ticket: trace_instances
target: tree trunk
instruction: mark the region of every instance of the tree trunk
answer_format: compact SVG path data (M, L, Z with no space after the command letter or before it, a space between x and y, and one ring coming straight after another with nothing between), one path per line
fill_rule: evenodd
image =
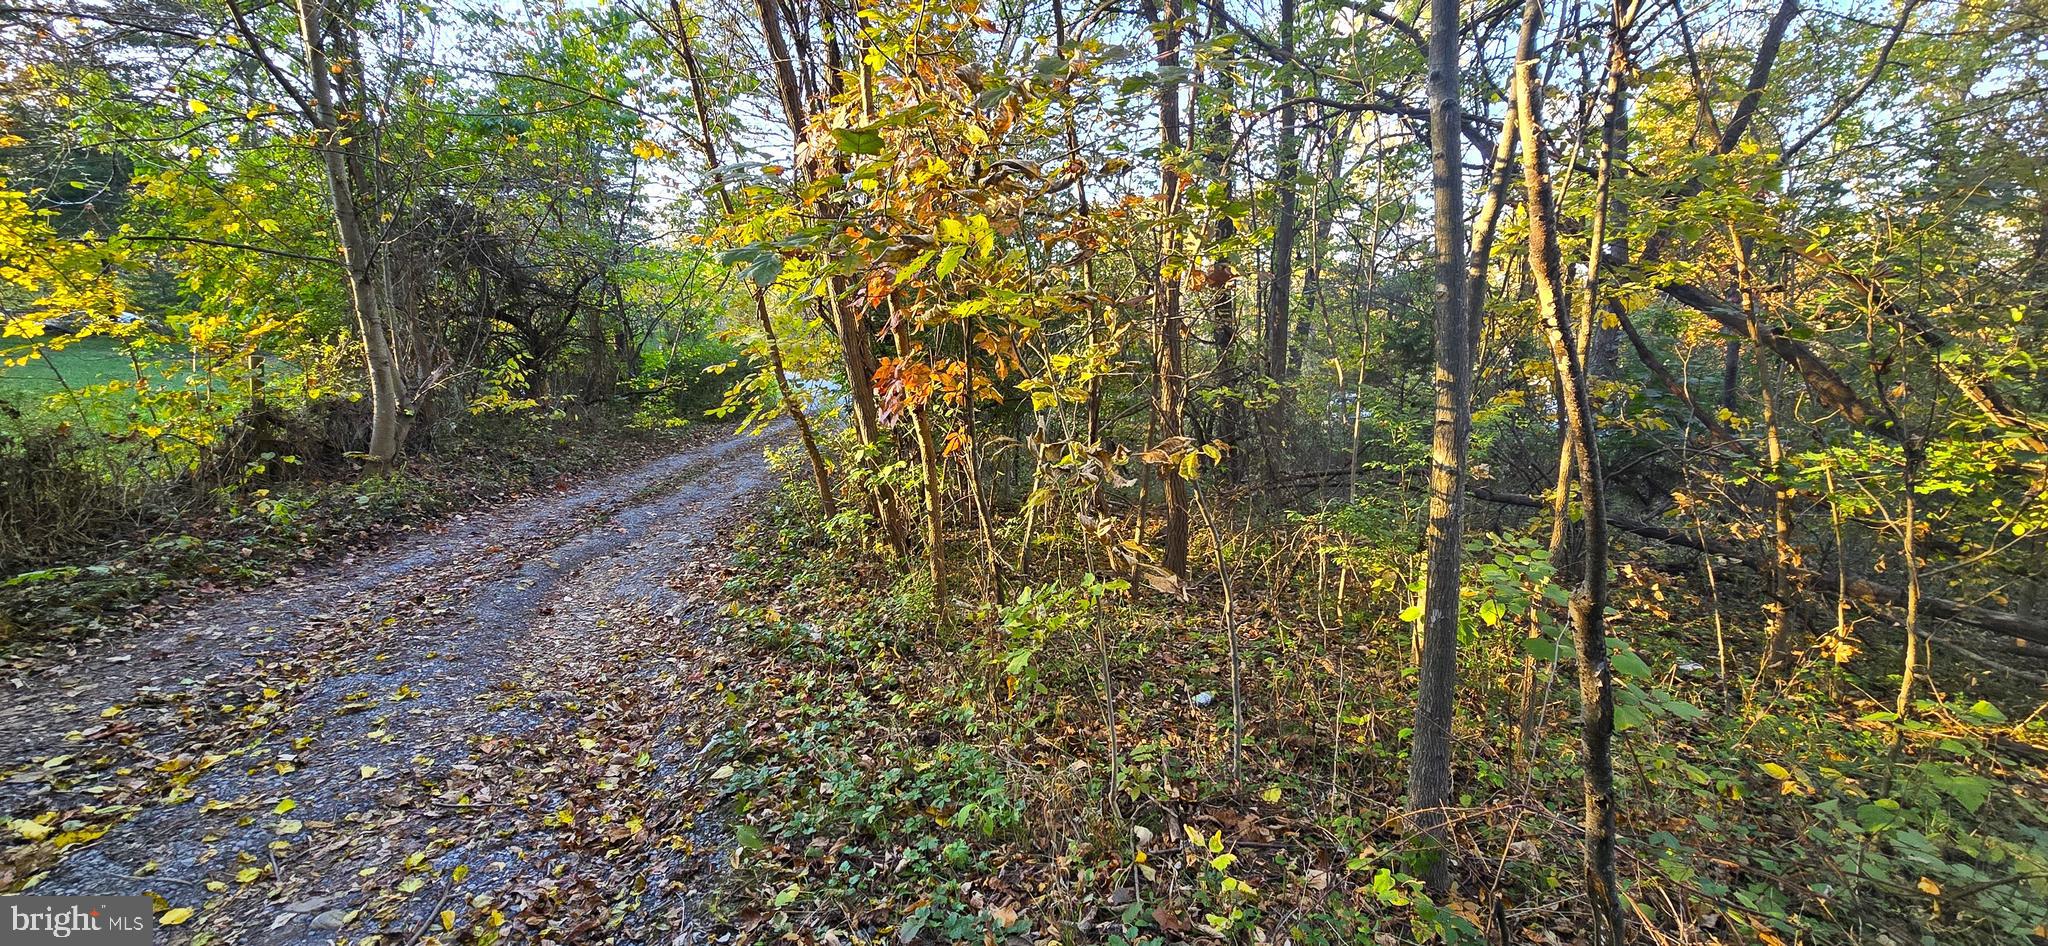
M1457 0L1431 0L1427 82L1434 207L1435 277L1434 300L1435 393L1428 515L1426 579L1416 715L1412 739L1408 804L1411 822L1430 849L1423 875L1431 892L1441 895L1449 890L1451 875L1443 809L1451 799L1450 745L1454 719L1465 469L1470 425L1470 314L1465 303L1467 274L1460 153L1459 45Z
M1903 626L1906 638L1905 642L1901 683L1895 706L1896 725L1903 725L1911 706L1911 697L1918 663L1921 580L1916 544L1916 510L1915 490L1918 478L1919 449L1917 444L1909 444L1905 454L1903 526L1901 531L1906 580Z
M307 58L314 130L330 195L348 285L349 297L363 349L370 391L373 424L365 453L367 470L376 474L393 464L400 450L401 396L396 360L376 284L376 247L361 221L359 180L350 160L363 139L356 127L359 118L342 119L344 113L360 117L361 109L337 105L325 35L329 28L353 29L328 13L323 0L298 0L297 13Z
M1723 367L1719 405L1724 410L1732 414L1738 402L1738 388L1741 371L1740 339L1730 338L1723 343Z
M1584 539L1582 574L1570 604L1581 702L1584 815L1584 879L1594 921L1588 937L1593 944L1620 944L1625 940L1624 921L1613 867L1616 833L1611 747L1614 725L1613 686L1604 623L1607 594L1607 523L1589 385L1581 350L1574 343L1564 295L1564 275L1536 81L1535 37L1542 13L1542 0L1527 0L1516 66L1515 91L1527 209L1529 256L1538 309L1564 393L1566 438L1575 457Z
M908 402L908 412L919 451L926 516L927 561L932 585L933 602L939 625L950 628L950 609L948 595L943 516L944 472L927 404L923 402ZM913 347L906 330L899 325L893 334L899 359L909 359Z
M1791 539L1790 508L1793 496L1785 478L1784 455L1777 412L1778 398L1770 365L1763 355L1762 334L1764 330L1762 305L1750 264L1751 244L1730 225L1729 233L1737 259L1737 268L1756 364L1760 406L1766 442L1765 469L1771 493L1772 525L1769 564L1763 575L1766 592L1770 599L1767 636L1756 679L1757 688L1768 686L1789 659L1791 611L1794 605L1793 571L1799 566Z
M1266 461L1269 475L1276 474L1286 427L1290 394L1285 383L1290 376L1289 349L1294 258L1298 227L1296 178L1300 175L1299 142L1292 82L1283 81L1279 91L1280 99L1275 197L1274 232L1271 245L1271 274L1266 290L1264 337L1267 378L1273 383L1272 400L1264 412ZM1283 56L1287 61L1279 69L1293 68L1296 0L1281 0L1279 29Z
M1213 294L1210 306L1211 340L1216 350L1216 365L1213 384L1235 389L1241 380L1237 355L1238 321L1236 305L1236 270L1234 257L1225 254L1212 261L1204 282ZM1220 66L1214 85L1224 106L1213 109L1208 121L1203 156L1212 177L1221 185L1227 200L1233 179L1227 159L1232 148L1233 126L1230 106L1234 104L1236 79L1227 62ZM1245 465L1242 398L1225 398L1217 407L1216 437L1232 448L1226 459L1226 469L1233 480L1242 479ZM1229 215L1217 214L1208 239L1213 247L1225 244L1236 235L1236 223ZM1226 27L1216 7L1211 9L1209 35L1220 35Z
M1506 205L1517 141L1511 102L1489 166L1487 191L1475 222L1467 264L1467 283L1465 301L1468 314L1467 339L1472 365L1477 366L1483 331L1485 305L1488 295L1488 275L1491 251L1500 215Z
M869 464L879 464L883 442L874 398L873 379L877 366L868 329L850 299L846 278L836 275L829 279L833 298L819 301L840 344L855 431ZM785 36L781 0L755 0L763 35L769 51L778 97L797 143L805 139L808 120L805 98ZM884 487L877 491L875 506L891 544L899 556L908 556L908 539L902 510L894 490ZM807 162L798 169L804 180L815 180L819 169L814 162Z
M1183 435L1182 405L1185 376L1183 361L1184 322L1178 268L1171 259L1177 244L1167 223L1180 206L1181 182L1170 156L1181 146L1180 83L1174 80L1162 80L1158 94L1161 152L1159 169L1162 191L1160 257L1155 284L1155 303L1160 314L1159 344L1157 361L1156 410L1160 436L1166 441ZM1185 576L1189 534L1187 485L1175 468L1160 468L1164 497L1163 567L1176 576ZM1144 11L1155 33L1159 69L1177 71L1180 67L1179 7L1177 0L1169 0L1163 15L1155 0L1144 0Z
M812 471L823 514L827 519L837 514L837 501L828 468L816 441L812 428L788 378L779 340L762 288L748 280L755 311L764 337L771 368L785 412L795 425ZM699 144L710 171L719 166L708 106L708 95L691 36L679 0L672 0L678 50L682 57L691 86L693 103L699 127ZM716 188L722 206L728 217L736 213L736 205L722 179L717 179Z

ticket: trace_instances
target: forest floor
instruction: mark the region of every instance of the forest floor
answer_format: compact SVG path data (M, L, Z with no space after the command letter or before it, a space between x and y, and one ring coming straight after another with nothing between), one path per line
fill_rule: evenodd
M175 940L214 944L535 940L689 942L700 925L695 888L718 847L719 828L700 791L730 701L716 697L729 673L709 636L727 563L724 541L775 477L763 464L759 439L719 434L652 461L447 521L257 592L219 596L135 630L0 661L8 696L0 705L0 807L8 819L0 887L38 894L152 894Z

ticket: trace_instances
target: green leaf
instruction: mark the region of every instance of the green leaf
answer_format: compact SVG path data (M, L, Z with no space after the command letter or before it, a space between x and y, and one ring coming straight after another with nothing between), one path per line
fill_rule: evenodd
M934 269L934 275L938 278L944 279L958 266L965 254L967 249L966 245L954 245L946 248Z
M930 263L934 256L933 251L928 250L921 253L899 269L894 279L894 285L900 286L906 281L912 278L926 266Z
M1556 660L1570 655L1571 650L1549 639L1538 637L1525 637L1520 641L1520 645L1524 651L1541 660Z
M732 248L722 251L718 258L720 264L728 266L756 262L767 252L761 247L753 245L747 245Z
M1977 700L1968 710L1969 714L1988 723L1998 724L2007 722L2007 717L1998 710L1990 702L1983 700Z
M774 284L784 268L784 260L779 256L770 254L762 257L749 267L747 274L755 285L764 289Z
M1014 90L1009 84L991 86L975 98L976 107L984 110L993 108L999 105L1011 95Z
M841 149L850 153L862 155L872 155L879 154L883 148L884 142L879 132L872 129L834 129L830 131Z
M1705 712L1693 704L1682 700L1673 700L1661 703L1664 710L1673 716L1688 722L1698 720L1704 716Z
M1894 826L1900 822L1902 816L1897 805L1894 801L1888 805L1879 803L1865 804L1859 806L1856 813L1857 820L1868 831L1878 831ZM1881 802L1890 802L1888 798Z
M1610 664L1616 672L1627 678L1634 679L1646 679L1653 675L1648 665L1631 651L1624 649L1610 655Z
M1935 773L1930 779L1936 787L1962 805L1970 812L1974 814L1984 805L1995 784L1987 778L1969 774Z
M1615 730L1620 731L1626 731L1637 727L1647 722L1648 717L1642 710L1633 705L1617 704L1615 708Z

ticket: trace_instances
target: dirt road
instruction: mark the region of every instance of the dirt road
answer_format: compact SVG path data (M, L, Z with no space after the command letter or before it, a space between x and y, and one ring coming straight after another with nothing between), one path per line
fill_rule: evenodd
M718 436L699 446L554 493L475 513L260 592L203 603L180 616L65 653L16 660L0 681L0 810L7 814L0 888L40 894L154 894L165 902L159 941L225 943L617 942L699 942L699 888L717 847L717 827L702 816L724 726L720 681L730 673L707 633L725 560L722 539L771 481L757 438Z

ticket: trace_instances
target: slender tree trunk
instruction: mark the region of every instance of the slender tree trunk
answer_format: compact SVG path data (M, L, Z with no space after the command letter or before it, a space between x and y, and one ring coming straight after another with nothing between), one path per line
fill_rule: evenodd
M1896 724L1902 725L1911 707L1911 698L1919 659L1919 617L1921 590L1921 578L1916 545L1916 492L1919 457L1917 444L1911 444L1905 452L1903 528L1901 540L1906 574L1904 629L1906 637L1900 688L1895 704Z
M1226 254L1218 256L1211 264L1204 283L1213 294L1210 306L1211 340L1216 350L1215 384L1233 388L1238 386L1240 370L1237 359L1236 267L1233 256ZM1230 107L1235 101L1236 77L1227 62L1219 66L1214 88L1226 107L1214 108L1207 124L1204 158L1211 176L1221 185L1227 200L1233 182L1228 160L1233 144L1233 124ZM1243 400L1226 398L1217 407L1216 437L1232 448L1226 460L1226 469L1233 480L1242 478L1245 465L1243 447ZM1227 215L1217 214L1209 238L1212 246L1221 246L1236 236L1235 219ZM1211 8L1209 35L1219 35L1226 29L1219 8Z
M1103 324L1103 314L1096 288L1093 253L1083 259L1081 276L1084 290L1089 300L1087 332L1091 349L1099 343ZM1085 387L1083 416L1086 443L1092 448L1099 445L1101 434L1100 393L1101 381L1100 375L1090 378ZM1068 109L1063 118L1063 128L1069 161L1080 162L1079 140L1072 109ZM1093 218L1084 175L1076 173L1072 187L1078 212L1083 221ZM1051 8L1058 48L1064 50L1068 42L1067 25L1061 0L1052 0ZM1089 501L1092 510L1099 513L1102 505L1102 487L1099 481L1090 488Z
M1570 535L1570 511L1576 452L1576 444L1568 428L1570 391L1564 379L1553 371L1553 387L1558 410L1559 444L1553 490L1549 498L1551 506L1551 531L1547 548L1559 580L1569 580L1573 570L1566 560Z
M1750 264L1751 244L1730 225L1729 233L1737 259L1737 270L1755 358L1766 447L1765 461L1771 496L1772 525L1769 564L1762 577L1770 600L1767 636L1755 683L1759 689L1772 683L1789 658L1791 613L1794 605L1791 573L1798 565L1791 537L1790 507L1793 495L1785 479L1784 454L1777 411L1778 403L1774 379L1761 342L1763 309Z
M1725 411L1733 413L1737 404L1739 379L1741 374L1740 341L1734 338L1729 338L1723 344L1723 367L1719 405Z
M297 13L306 56L314 129L331 200L353 313L363 348L372 412L372 425L365 455L367 469L374 474L387 470L399 454L402 396L395 354L379 297L375 244L361 222L359 178L350 164L363 139L357 126L362 110L336 101L326 35L330 27L345 30L354 29L328 10L323 0L298 0Z
M1924 443L1907 428L1895 402L1895 396L1886 390L1884 379L1880 373L1877 390L1881 406L1892 427L1900 433L1904 463L1903 482L1903 520L1900 529L1906 581L1903 597L1905 642L1900 687L1895 703L1894 740L1893 749L1895 757L1903 743L1903 727L1912 705L1911 698L1921 658L1919 620L1922 603L1921 570L1917 552L1917 484L1925 453ZM1906 327L1894 324L1899 334L1899 351L1904 354ZM1876 295L1873 291L1865 303L1873 310L1878 306Z
M927 560L933 592L933 601L941 627L951 626L948 594L943 515L944 471L927 403L910 403L908 410L919 452L926 513ZM894 333L898 358L909 358L913 349L907 331L899 324Z
M850 289L843 275L831 277L832 298L819 303L839 339L855 432L871 468L879 468L885 442L881 432L872 383L877 366L869 331L850 297ZM784 29L782 0L756 0L756 9L769 54L778 97L794 137L799 144L807 138L808 114L803 86L799 80ZM894 490L885 486L878 491L874 502L890 541L899 556L908 555L908 542L902 509ZM807 162L798 170L805 180L816 179L819 169L815 162Z
M1276 476L1287 424L1291 396L1286 383L1290 375L1289 350L1294 259L1298 227L1298 200L1296 180L1300 173L1299 142L1292 81L1283 80L1279 91L1280 99L1275 197L1274 232L1271 245L1271 272L1266 291L1264 336L1266 373L1273 386L1271 403L1264 412L1267 476ZM1292 68L1297 0L1280 0L1280 32L1283 57L1291 61L1280 66L1283 71Z
M1180 172L1173 166L1172 154L1181 147L1180 82L1168 80L1161 82L1158 97L1161 138L1160 172L1162 192L1162 234L1158 245L1161 255L1155 285L1155 298L1160 317L1156 394L1156 413L1162 439L1170 440L1183 434L1182 406L1185 377L1183 358L1184 321L1178 265L1172 258L1177 244L1167 222L1178 210L1181 194ZM1188 488L1176 469L1162 467L1159 472L1164 494L1164 568L1177 576L1186 576L1189 531ZM1155 33L1159 69L1177 71L1180 67L1179 0L1169 0L1163 15L1156 0L1144 0L1144 9Z
M829 518L837 513L837 500L827 465L817 444L811 425L788 378L778 336L772 320L763 289L749 280L752 300L764 338L772 371L785 412L795 425L812 471L823 514ZM679 0L672 0L678 49L683 59L691 85L693 105L698 122L699 144L709 169L720 167L708 107L708 94L687 23ZM722 207L729 218L737 212L735 203L721 178L715 185Z
M1382 212L1384 204L1380 190L1385 181L1385 157L1381 154L1375 167L1373 204L1366 246L1362 248L1361 261L1365 271L1354 295L1354 311L1358 313L1358 355L1352 397L1349 461L1347 472L1347 501L1356 502L1361 452L1366 367L1370 350L1370 303L1377 294L1378 258L1382 235Z
M1411 751L1408 806L1412 823L1431 850L1423 875L1432 893L1448 892L1451 878L1444 809L1451 799L1450 749L1455 706L1465 468L1470 426L1470 313L1466 307L1467 271L1460 152L1459 45L1458 0L1431 0L1427 83L1434 206L1435 278L1434 296L1435 388L1426 569L1417 704Z
M1488 187L1475 223L1467 265L1467 283L1465 301L1468 313L1467 336L1470 362L1477 367L1483 332L1491 252L1501 213L1506 206L1518 140L1512 103L1504 118L1501 132L1496 141L1488 172Z
M1613 0L1607 67L1601 103L1603 113L1596 166L1595 199L1585 277L1583 311L1587 336L1579 339L1583 362L1592 377L1612 377L1618 365L1619 317L1618 304L1611 306L1614 326L1602 314L1600 283L1604 260L1627 260L1630 246L1625 233L1626 205L1613 194L1615 167L1626 160L1627 108L1627 77L1631 68L1630 35L1640 0Z
M1304 308L1313 313L1327 314L1323 285L1325 248L1329 246L1337 215L1337 210L1344 202L1349 171L1346 166L1346 143L1351 140L1357 121L1357 116L1347 115L1336 118L1333 129L1326 135L1327 146L1323 162L1314 172L1321 185L1315 192L1315 199L1308 213L1309 250L1305 257L1299 294ZM1297 339L1294 344L1298 347L1305 344L1305 339ZM1334 322L1329 330L1334 337ZM1333 351L1336 344L1333 336Z
M1594 920L1588 940L1595 944L1621 944L1625 939L1624 920L1614 873L1616 819L1611 754L1614 719L1613 686L1604 623L1607 600L1607 521L1590 392L1583 352L1574 342L1564 295L1564 275L1546 152L1536 74L1535 37L1542 13L1542 0L1527 0L1516 66L1515 90L1527 207L1531 275L1557 373L1565 388L1566 430L1575 458L1585 543L1581 581L1571 600L1570 613L1575 639L1582 719L1582 789L1584 797L1584 878Z
M1834 543L1833 553L1836 567L1835 626L1834 635L1837 646L1846 646L1851 634L1850 607L1847 589L1847 551L1845 544L1842 511L1837 499L1835 479L1831 468L1823 468ZM1918 601L1917 588L1910 588L1909 593L1912 615L1917 621ZM1837 695L1834 677L1829 677L1829 696Z
M1006 589L1001 571L1001 558L996 546L979 459L979 443L976 429L975 382L973 363L975 320L970 316L964 320L962 327L961 357L964 376L962 429L965 435L962 463L985 554L992 603L999 607L1007 603Z

